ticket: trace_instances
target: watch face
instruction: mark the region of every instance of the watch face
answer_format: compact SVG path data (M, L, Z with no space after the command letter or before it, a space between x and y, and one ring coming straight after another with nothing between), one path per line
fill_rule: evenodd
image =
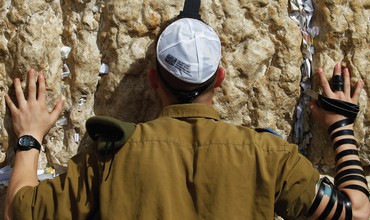
M26 136L24 136L19 139L19 143L21 146L25 146L29 147L27 146L32 146L34 145L34 141L33 141L32 137Z
M29 150L33 148L39 150L40 150L41 146L39 142L33 137L29 135L23 135L25 136L21 136L18 140L18 142L14 149L16 154L17 150L25 151Z

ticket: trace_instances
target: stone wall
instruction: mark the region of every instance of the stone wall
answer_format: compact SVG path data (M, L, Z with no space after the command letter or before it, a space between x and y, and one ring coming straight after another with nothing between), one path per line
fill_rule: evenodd
M322 66L330 76L332 67L336 62L340 61L344 62L351 72L353 79L353 83L360 78L364 81L365 85L361 95L360 106L361 108L360 113L355 123L355 134L360 150L360 157L366 166L370 166L370 108L369 104L370 86L370 7L370 1L353 0L355 1L331 0L322 1L316 0L314 2L316 12L314 20L315 25L320 26L320 33L315 42L314 66ZM332 168L334 164L333 153L328 142L327 135L318 128L316 123L311 129L315 132L309 150L309 158L315 163L321 165L323 171L327 171ZM318 80L314 77L315 90L318 90Z
M8 92L14 97L13 79L20 76L25 86L27 70L31 67L44 72L47 79L49 108L62 97L67 101L63 114L57 124L46 137L43 144L49 149L47 155L42 153L39 165L41 169L51 163L59 170L65 167L67 160L91 142L85 133L84 123L86 119L94 115L108 115L132 122L142 122L155 118L160 111L157 97L146 82L146 73L154 64L154 44L159 32L168 20L178 15L183 6L183 0L131 1L74 0L36 0L30 1L12 0L0 0L0 166L12 163L15 138L11 125L11 119L3 97L4 93ZM202 0L201 14L203 20L209 24L219 33L223 47L222 65L227 69L227 78L215 97L215 107L226 121L253 127L270 127L287 140L293 141L293 129L297 102L301 94L301 72L300 67L303 59L301 50L302 40L300 29L289 16L290 8L289 1L245 0ZM314 42L315 52L313 59L313 68L323 66L329 77L336 62L343 61L350 69L355 80L361 77L365 82L365 87L361 97L361 112L356 123L356 137L360 145L361 157L365 165L370 165L369 151L370 141L370 109L369 104L370 82L370 26L370 2L363 0L314 0L315 13L312 23L321 30ZM317 123L305 119L305 125L312 133L311 142L306 150L309 158L324 172L330 172L334 166L333 155L326 133L318 128ZM109 68L108 72L100 71L101 64L106 64ZM317 79L313 76L314 90L319 90ZM61 53L62 48L71 48L70 53Z

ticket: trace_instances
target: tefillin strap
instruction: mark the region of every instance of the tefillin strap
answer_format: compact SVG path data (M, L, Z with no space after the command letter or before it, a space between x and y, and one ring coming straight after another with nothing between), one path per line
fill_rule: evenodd
M199 12L200 10L200 4L201 6L200 0L185 0L183 11L181 11L178 17L181 18L191 18L201 20L201 16Z
M335 113L340 114L346 117L351 118L356 118L359 111L360 110L358 105L344 101L335 99L333 99L319 95L318 100L319 106L328 111L334 112Z
M359 105L358 105L348 102L341 100L329 98L317 93L316 92L311 90L308 90L304 92L304 93L312 98L317 100L319 107L324 109L325 110L342 115L348 118L348 120L352 120L354 122L355 119L360 110L360 109ZM332 130L328 132L330 133L334 130Z

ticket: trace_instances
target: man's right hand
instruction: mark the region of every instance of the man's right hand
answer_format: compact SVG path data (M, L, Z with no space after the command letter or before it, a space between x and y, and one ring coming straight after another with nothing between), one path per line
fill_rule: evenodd
M333 91L330 85L322 68L317 69L317 74L319 78L320 84L323 89L323 96L330 98L348 102L357 105L359 101L360 94L364 84L362 80L358 80L354 88L353 92L351 92L350 73L348 68L342 68L341 64L337 64L334 68L333 75L342 75L344 79L344 91ZM346 118L346 117L339 114L327 111L323 109L318 106L317 102L311 102L310 107L311 113L315 121L319 121L326 130L334 123Z

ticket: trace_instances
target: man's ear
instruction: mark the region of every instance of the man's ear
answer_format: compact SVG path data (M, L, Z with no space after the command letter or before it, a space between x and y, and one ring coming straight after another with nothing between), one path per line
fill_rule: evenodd
M226 70L222 67L219 67L217 71L217 76L216 76L217 78L216 79L215 88L220 87L225 78L226 74Z
M158 88L158 76L156 70L154 68L150 68L148 72L147 77L149 84L151 88L156 89Z

